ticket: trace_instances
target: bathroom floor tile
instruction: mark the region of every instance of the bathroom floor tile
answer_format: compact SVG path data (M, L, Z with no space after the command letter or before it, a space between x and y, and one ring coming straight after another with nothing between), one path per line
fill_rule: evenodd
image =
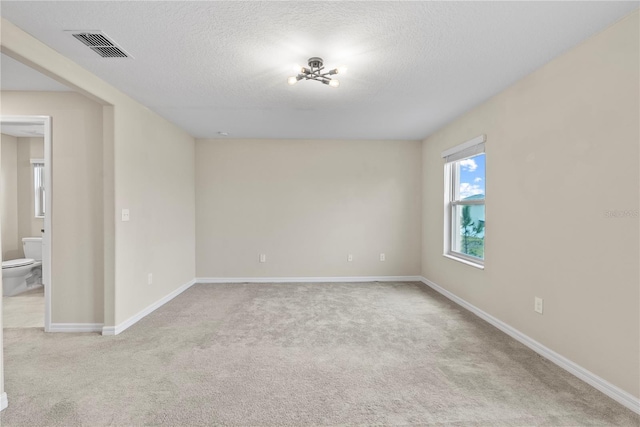
M3 328L21 328L44 327L44 287L39 287L16 296L3 298Z

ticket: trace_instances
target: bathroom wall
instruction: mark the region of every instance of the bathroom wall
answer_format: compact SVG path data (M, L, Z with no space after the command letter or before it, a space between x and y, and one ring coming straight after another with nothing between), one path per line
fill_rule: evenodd
M22 246L18 244L18 189L17 149L18 142L16 137L4 134L2 134L0 150L1 154L0 171L0 216L2 232L2 260L22 258Z
M2 202L1 218L3 231L3 248L2 259L6 260L24 257L22 242L22 237L40 237L44 222L42 218L36 218L35 215L32 166L30 162L32 158L44 158L44 138L23 138L2 134L2 150L4 154L2 158L2 181L0 185L0 198Z
M30 159L44 159L44 138L29 138L19 137L17 140L17 168L18 180L17 184L18 220L18 244L21 249L22 245L22 237L41 237L41 231L44 227L44 218L35 218L35 209L33 171Z

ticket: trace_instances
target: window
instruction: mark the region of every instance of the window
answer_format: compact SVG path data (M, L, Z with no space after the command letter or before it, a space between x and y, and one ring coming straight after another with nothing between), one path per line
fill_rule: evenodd
M445 163L445 212L444 235L444 255L483 269L484 263L485 217L485 136L483 135L452 148L442 153Z
M40 159L32 159L31 161L33 168L34 197L35 217L38 218L43 218L45 213L45 194L44 171L44 161Z

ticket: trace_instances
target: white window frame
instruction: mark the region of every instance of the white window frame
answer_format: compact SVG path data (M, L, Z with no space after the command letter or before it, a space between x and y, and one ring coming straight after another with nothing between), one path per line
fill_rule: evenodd
M461 160L481 154L485 153L485 149L486 135L481 135L477 137L442 152L442 156L445 161L444 170L444 215L443 256L480 269L484 269L484 259L471 256L452 250L454 235L454 230L453 226L454 222L453 214L456 206L473 205L486 205L485 200L474 200L460 201L458 197L458 189L455 184L457 180L455 175L456 173L455 163Z
M30 162L32 166L33 187L34 191L34 212L35 218L44 218L46 208L45 191L45 178L44 159L31 159Z

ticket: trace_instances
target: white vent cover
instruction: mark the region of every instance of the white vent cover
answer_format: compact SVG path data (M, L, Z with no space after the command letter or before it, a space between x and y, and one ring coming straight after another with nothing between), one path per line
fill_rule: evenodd
M104 58L126 58L132 57L107 36L103 33L99 31L83 30L69 30L71 35L95 52Z

